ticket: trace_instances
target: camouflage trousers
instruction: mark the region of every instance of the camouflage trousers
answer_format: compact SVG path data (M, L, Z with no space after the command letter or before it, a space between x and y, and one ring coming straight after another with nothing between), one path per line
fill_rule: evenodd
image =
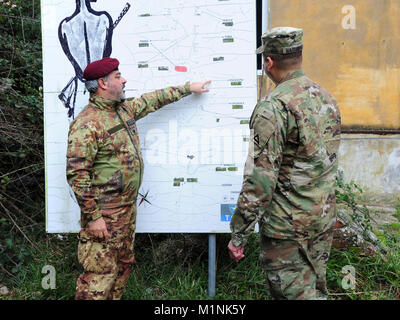
M81 240L78 245L78 260L85 270L79 277L77 281L77 286L75 300L119 300L123 293L131 271L132 265L135 261L134 254L134 242L132 237L128 237L116 242L98 242L91 240Z
M333 237L332 228L312 239L300 242L291 240L272 239L261 235L260 244L261 251L260 256L260 262L266 276L268 293L273 300L323 300L327 299L328 295L326 284L326 268L332 244Z

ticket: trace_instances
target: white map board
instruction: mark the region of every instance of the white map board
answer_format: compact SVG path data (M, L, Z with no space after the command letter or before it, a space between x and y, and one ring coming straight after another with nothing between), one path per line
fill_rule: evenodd
M70 0L66 1L42 0L42 22L44 89L47 232L79 232L80 209L73 199L66 180L65 171L68 127L72 119L68 114L76 116L89 99L79 78L79 68L84 69L86 61L92 61L112 48L110 56L119 58L122 75L127 79L126 96L138 96L142 93L191 81L212 80L209 93L189 96L176 103L168 105L137 122L145 167L143 183L139 191L148 201L142 201L142 196L138 196L137 232L229 232L229 222L242 185L244 163L247 155L249 134L248 121L256 102L257 93L256 56L256 5L254 0L122 0L106 1ZM69 58L61 46L58 28L64 19L60 29L70 53ZM101 25L109 25L114 24L111 34L101 30ZM74 111L64 107L69 96L69 105L75 105ZM64 92L64 103L59 99L60 92ZM74 67L71 58L76 57Z

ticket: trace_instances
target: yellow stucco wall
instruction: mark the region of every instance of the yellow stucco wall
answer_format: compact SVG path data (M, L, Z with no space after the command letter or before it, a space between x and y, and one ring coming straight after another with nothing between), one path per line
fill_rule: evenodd
M309 77L323 86L334 95L338 102L342 115L343 129L400 129L400 0L271 0L271 27L284 26L304 28L304 69ZM351 16L351 11L345 10L350 4L355 10L355 16Z

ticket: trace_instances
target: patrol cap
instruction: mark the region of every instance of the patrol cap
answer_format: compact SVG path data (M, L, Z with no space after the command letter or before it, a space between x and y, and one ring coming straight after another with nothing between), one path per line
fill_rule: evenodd
M300 51L303 49L302 38L303 34L303 30L301 29L289 27L277 27L268 32L265 32L262 36L262 46L256 49L256 54L260 54L264 52L274 54L288 54Z
M105 58L91 62L85 69L83 73L83 78L88 81L98 79L107 75L111 72L117 69L119 65L119 61L115 58L105 57Z

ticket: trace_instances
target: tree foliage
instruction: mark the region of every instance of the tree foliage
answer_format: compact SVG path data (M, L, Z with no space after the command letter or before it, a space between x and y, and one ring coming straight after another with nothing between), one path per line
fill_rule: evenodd
M0 283L4 277L12 277L30 257L28 248L35 247L35 238L44 233L44 166L43 133L42 68L42 59L40 13L40 0L22 0L8 1L0 0L0 234Z

